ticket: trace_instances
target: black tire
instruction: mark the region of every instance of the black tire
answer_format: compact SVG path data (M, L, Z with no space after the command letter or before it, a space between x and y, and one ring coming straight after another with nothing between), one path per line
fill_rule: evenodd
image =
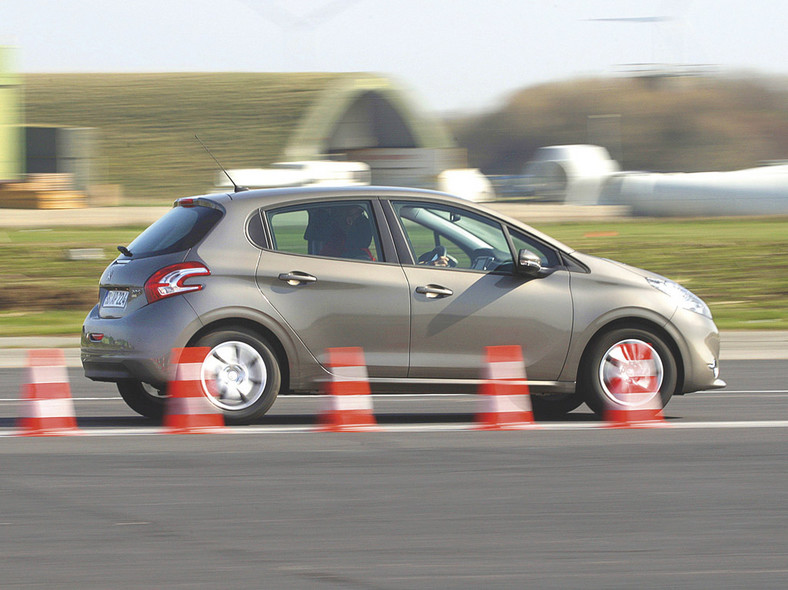
M213 381L215 389L209 396L209 400L221 410L227 423L239 424L250 422L266 413L276 400L281 386L281 370L278 358L272 346L253 332L240 327L220 329L202 336L193 345L199 347L208 347L210 351L202 366L203 384Z
M549 420L562 419L569 413L581 405L584 401L583 397L579 394L562 394L558 395L530 395L535 420Z
M164 414L166 403L166 392L158 389L149 384L133 380L124 380L116 383L118 391L123 399L130 408L143 416L153 419L160 420Z
M579 388L587 405L597 414L601 416L606 407L624 407L616 391L616 379L639 383L658 388L662 406L666 405L676 390L678 379L677 363L673 353L668 345L661 337L646 329L633 327L615 329L602 335L592 342L585 357L584 363L580 370ZM642 369L635 370L635 377L624 375L624 363L639 359L625 359L623 363L617 361L622 354L626 356L641 357L639 360L647 359L650 376L640 376ZM632 350L641 351L633 354L625 352Z

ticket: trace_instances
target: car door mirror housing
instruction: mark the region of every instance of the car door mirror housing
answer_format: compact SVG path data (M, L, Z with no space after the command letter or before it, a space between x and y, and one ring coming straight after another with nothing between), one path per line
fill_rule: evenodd
M518 251L517 269L518 273L530 277L537 277L542 272L543 268L540 257L527 249L522 249Z

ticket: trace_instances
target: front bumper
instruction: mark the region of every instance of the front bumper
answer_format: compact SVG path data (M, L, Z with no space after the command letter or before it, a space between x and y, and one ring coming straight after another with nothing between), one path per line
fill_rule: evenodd
M85 319L81 337L81 360L86 378L97 381L117 381L131 379L162 386L170 379L170 354L172 349L185 346L189 339L199 328L201 324L195 312L183 297L167 298L143 307L123 318L100 318L98 305L94 307ZM99 342L89 337L94 334L103 334Z
M674 339L679 347L683 364L684 381L680 393L689 393L697 391L722 388L727 385L720 377L720 334L713 321L696 313L679 308L666 328L673 333Z

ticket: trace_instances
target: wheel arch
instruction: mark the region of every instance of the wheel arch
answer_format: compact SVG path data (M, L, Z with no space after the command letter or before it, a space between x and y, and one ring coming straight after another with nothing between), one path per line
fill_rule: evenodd
M187 346L191 346L205 335L218 330L238 328L251 332L268 343L273 347L280 367L282 382L282 391L290 390L290 376L292 359L277 334L261 323L245 317L226 317L211 322L202 326L189 340Z

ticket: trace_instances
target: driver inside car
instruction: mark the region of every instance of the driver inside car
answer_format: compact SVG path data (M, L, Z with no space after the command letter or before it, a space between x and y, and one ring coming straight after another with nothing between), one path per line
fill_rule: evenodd
M445 246L439 245L434 248L434 249L419 256L418 260L418 264L440 267L457 267L457 260L453 257L449 255Z

